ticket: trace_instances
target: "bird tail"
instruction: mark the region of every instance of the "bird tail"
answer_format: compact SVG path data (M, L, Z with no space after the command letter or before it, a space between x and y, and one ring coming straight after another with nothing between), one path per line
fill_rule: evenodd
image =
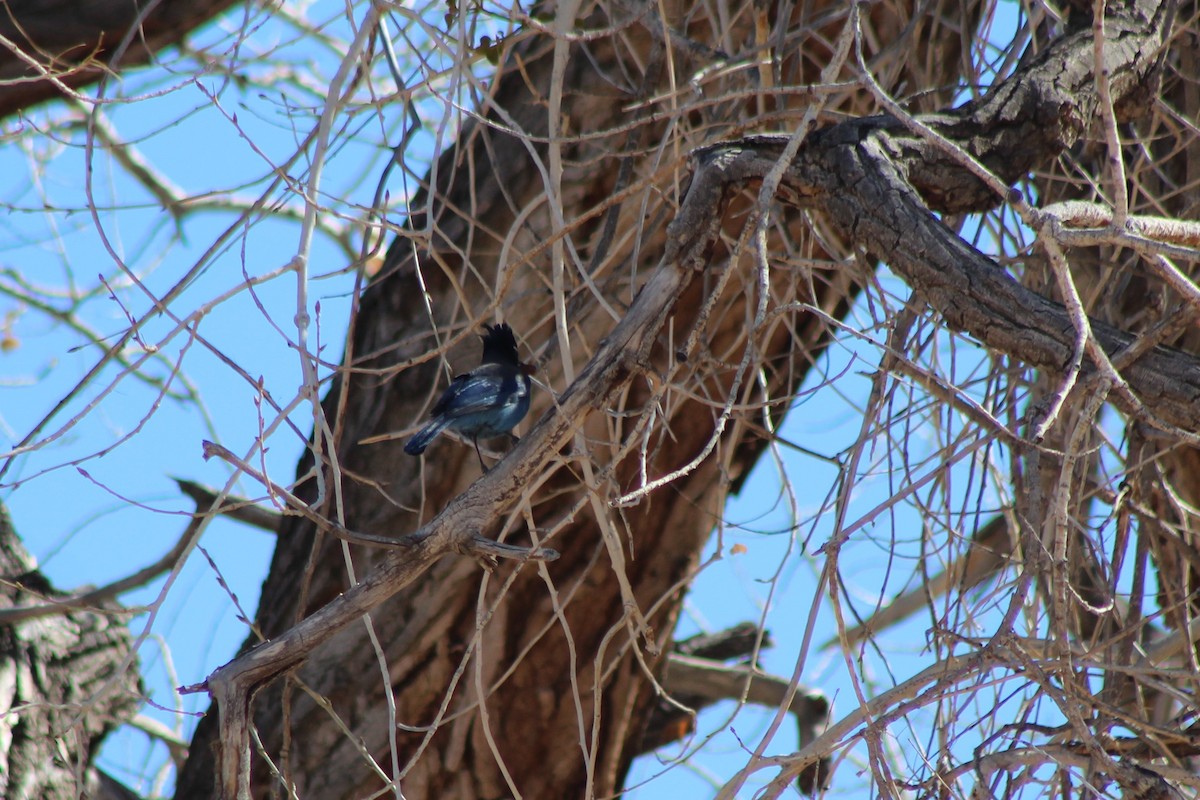
M420 455L428 446L445 428L450 421L442 416L429 422L410 439L404 446L404 451L410 455Z

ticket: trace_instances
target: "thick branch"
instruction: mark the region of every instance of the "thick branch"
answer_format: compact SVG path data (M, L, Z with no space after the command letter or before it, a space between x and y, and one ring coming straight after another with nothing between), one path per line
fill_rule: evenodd
M978 183L960 158L955 174L946 169L948 155L931 156L931 144L907 133L893 118L852 120L814 134L791 164L779 193L783 200L804 208L818 208L858 246L882 259L955 328L978 338L986 347L1015 357L1033 366L1061 372L1075 355L1076 330L1066 308L1023 286L997 264L956 235L931 213L963 210L960 201L948 202L967 183ZM1068 82L1074 94L1063 92L1057 72L1035 69L1009 80L977 108L960 109L962 120L1024 115L1036 121L1055 115L1064 120L1054 135L1040 138L1040 160L1051 160L1081 134L1095 105L1094 84L1077 76ZM1156 347L1126 366L1121 375L1156 421L1192 432L1200 431L1200 359L1170 348ZM700 178L730 186L761 179L782 155L787 136L757 136L697 150ZM1151 17L1120 17L1121 45L1106 50L1130 61L1109 65L1118 104L1140 92L1165 37L1166 14L1162 11ZM930 118L950 144L986 163L1029 163L1028 141L1017 145L1004 125L950 124L943 118ZM1090 65L1091 45L1085 37L1068 37L1054 45L1041 62ZM1110 357L1133 345L1135 336L1093 319L1090 326L1099 345ZM711 214L718 209L713 201L689 196L689 202L708 202ZM992 206L1003 199L992 195Z
M790 167L780 196L799 206L821 208L830 220L863 248L882 259L955 328L973 335L986 346L1037 367L1060 371L1072 360L1076 333L1067 309L1024 286L936 219L892 159L891 138L883 123L863 135L862 122L847 123L856 135L848 141L841 125L813 137ZM1158 346L1126 367L1122 374L1141 401L1159 420L1191 432L1200 431L1200 360L1186 353ZM781 152L787 137L757 136L698 151L698 179L731 187L763 178ZM1135 336L1093 319L1090 326L1100 345L1111 356L1133 345ZM698 197L695 202L709 202L710 213L718 213L716 204Z
M1073 146L1078 139L1099 122L1092 29L1087 25L1058 39L1031 59L1023 68L979 98L952 111L923 118L930 128L957 145L1008 185L1024 178L1029 172ZM1138 2L1110 3L1105 23L1105 64L1118 113L1145 109L1158 76L1158 61L1172 21L1172 3ZM965 169L958 158L924 137L898 136L893 138L896 160L928 205L943 213L960 213L992 209L1001 199Z
M89 84L124 67L148 62L156 51L180 42L187 33L232 5L232 0L162 0L156 3L141 4L118 0L82 3L71 0L7 0L0 9L0 118Z
M703 237L692 236L696 228L684 212L671 227L672 238L659 269L625 316L554 407L521 440L511 454L472 485L426 525L403 540L409 544L391 552L357 584L283 634L255 648L215 671L203 686L187 687L182 691L208 690L220 707L223 748L220 778L224 797L248 797L250 768L250 698L260 687L303 662L311 651L416 580L438 559L451 552L501 555L479 547L479 535L516 502L524 487L534 485L537 476L568 441L591 411L602 407L644 361L670 309L702 258Z
M970 334L992 349L1015 357L1033 366L1062 371L1073 357L1077 332L1067 310L1023 285L935 218L887 155L885 141L872 137L858 146L836 148L820 154L826 165L837 166L840 190L826 197L828 215L847 229L865 249L880 256L954 327ZM1159 420L1191 432L1200 432L1200 360L1186 353L1159 346L1124 368L1123 377L1151 413ZM1093 319L1089 324L1099 344L1110 357L1133 345L1135 336Z

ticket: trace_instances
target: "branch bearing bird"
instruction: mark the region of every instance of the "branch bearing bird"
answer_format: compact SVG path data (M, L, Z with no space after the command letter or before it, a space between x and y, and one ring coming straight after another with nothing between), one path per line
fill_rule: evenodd
M483 352L480 366L471 371L454 377L433 408L430 420L405 444L404 451L410 455L420 455L440 433L448 429L470 438L475 448L482 468L486 470L477 440L506 435L524 418L529 410L532 366L520 362L514 333L506 323L495 325L485 325L485 332L482 336Z

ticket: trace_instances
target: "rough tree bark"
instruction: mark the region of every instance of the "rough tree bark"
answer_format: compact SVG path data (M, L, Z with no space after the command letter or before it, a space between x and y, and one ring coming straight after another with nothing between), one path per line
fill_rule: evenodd
M1200 201L1194 188L1200 181L1200 141L1189 122L1200 117L1200 96L1194 79L1200 62L1193 31L1200 10L1195 3L1180 3L1176 13L1181 43L1172 49L1155 104L1143 104L1140 114L1120 127L1128 180L1122 191L1127 192L1129 213L1194 221L1200 217ZM1197 612L1195 591L1200 582L1200 566L1196 562L1196 508L1200 508L1200 451L1156 435L1152 426L1142 425L1132 427L1129 462L1134 466L1133 496L1138 504L1155 512L1145 520L1146 552L1154 557L1159 575L1159 603L1169 627L1182 628ZM1193 304L1166 291L1142 255L1132 248L1080 245L1071 252L1072 273L1080 296L1090 316L1135 334L1154 336L1163 343L1191 353L1200 352L1200 335L1194 323L1198 314ZM1107 151L1102 142L1091 138L1072 149L1069 157L1038 171L1036 186L1047 203L1095 200L1096 190L1086 192L1071 175L1071 163L1082 164L1089 173L1102 174ZM1031 269L1025 279L1052 298L1061 296L1047 269ZM1114 193L1116 186L1102 186L1104 196Z
M1116 128L1122 143L1129 214L1193 221L1197 218L1196 184L1200 183L1200 143L1189 121L1200 115L1200 97L1195 82L1197 51L1193 45L1199 10L1194 2L1177 5L1173 33L1162 58L1163 69L1154 76L1161 88L1133 93ZM1159 609L1167 626L1182 630L1191 614L1197 580L1194 509L1200 501L1196 450L1146 424L1130 425L1125 460L1130 466L1129 492L1117 502L1123 526L1129 526L1132 508L1141 508L1136 529L1138 572L1146 575L1149 556L1159 577ZM1151 257L1129 247L1080 243L1067 248L1073 283L1088 316L1142 339L1170 345L1190 353L1200 352L1195 303L1167 289L1155 272ZM1112 598L1094 547L1076 530L1069 545L1073 584L1081 590L1072 613L1077 634L1086 645L1108 647L1107 664L1132 664L1135 640L1147 643L1163 633L1149 619L1155 612L1136 601L1105 614ZM937 596L957 586L974 587L1002 571L1019 552L1018 533L1001 514L975 533L971 554L929 584L898 599L849 634L854 642L868 630L882 630L924 607L930 589ZM1084 135L1056 159L1034 167L1032 184L1043 208L1076 201L1115 206L1114 184L1085 182L1080 175L1106 175L1108 150L1099 121L1093 117ZM1076 445L1071 519L1092 518L1115 500L1102 489L1101 449L1094 435ZM1037 473L1042 496L1052 496L1060 479L1069 437L1077 425L1089 425L1069 403L1062 420L1047 430L1046 451L1026 467ZM1017 273L1021 282L1039 294L1061 303L1063 295L1044 248L1032 248ZM1060 372L1040 373L1032 405L1049 404L1063 382ZM1045 51L1062 33L1049 22L1034 27L1034 50ZM1072 225L1095 229L1112 223L1112 214L1080 213ZM1073 26L1085 32L1093 24L1089 8L1074 8ZM1114 671L1106 680L1128 684L1129 678ZM1180 268L1195 263L1181 258Z
M75 609L31 617L0 627L0 797L51 800L77 798L82 791L95 800L126 800L130 795L119 784L90 765L91 754L105 735L137 712L143 697L135 669L116 669L117 665L133 660L132 639L116 603L109 601L90 609ZM0 505L0 610L7 611L29 605L40 605L62 597L38 570L17 537L6 510Z
M377 655L363 625L352 625L314 653L292 676L260 692L253 708L264 751L302 797L356 797L371 793L396 773L410 797L492 797L510 795L509 781L528 797L606 796L618 791L654 705L654 687L645 674L668 646L682 595L730 486L735 486L764 445L763 428L775 423L827 337L823 315L787 312L747 339L757 291L751 258L724 270L747 198L731 204L730 238L712 249L709 270L680 296L657 347L614 405L583 420L579 435L491 535L528 543L530 526L563 556L545 569L505 566L487 575L468 559L445 559L371 616L396 705L398 769L389 754L390 719ZM633 14L618 4L589 5L572 29L610 32L571 44L562 80L562 196L548 201L543 178L555 41L548 35L530 32L508 56L482 109L501 129L471 122L432 174L435 190L419 199L407 231L391 247L385 268L363 295L347 363L353 367L324 402L339 465L321 512L332 515L336 493L348 529L402 535L436 513L478 476L473 451L442 442L418 462L401 453L402 438L376 440L420 420L439 389L439 353L458 370L476 359L473 331L497 315L512 323L545 384L560 392L633 299L662 253L666 228L688 148L750 128L794 127L816 97L754 88L762 80L799 86L817 81L846 22L843 5L769 4L756 35L754 14L739 15L730 31L686 3L667 5L670 42L650 5ZM888 86L952 87L976 18L957 3L924 5L915 19L909 3L883 3L864 21ZM297 518L284 524L256 620L263 635L274 637L348 588L340 545ZM798 259L832 259L838 268L813 271L810 291L798 290L791 270L777 272L769 288L772 303L798 297L835 317L845 309L859 271L845 243L796 218L771 230L770 248ZM716 47L745 48L783 36L775 73L730 70L687 115L639 103L727 59ZM735 413L711 458L637 506L613 511L608 502L639 485L639 448L645 444L649 479L686 465L715 433L721 408L731 395L750 408L768 401L770 420ZM218 715L211 712L201 724L179 782L178 797L211 795ZM568 306L553 308L555 226L547 205L561 205L574 248L561 275ZM931 47L928 59L898 59L891 43L917 29ZM748 377L734 393L736 366L749 346L764 369L765 386ZM861 115L875 108L861 93L835 91L829 106ZM255 762L255 797L278 791L264 759ZM656 404L661 421L643 442L637 423ZM950 101L949 89L923 94L918 106L929 110ZM355 571L362 576L381 556L354 549ZM687 390L655 398L658 375ZM552 404L541 390L530 417L537 420ZM629 581L630 597L623 599L617 573ZM566 321L569 341L560 338L555 318ZM423 287L432 302L433 326L425 307ZM698 325L699 346L685 342Z
M407 791L422 795L485 797L517 790L531 796L603 795L619 790L650 706L651 689L633 652L650 659L668 641L675 608L724 486L736 481L754 447L741 424L729 427L715 456L642 504L610 516L605 504L638 484L637 450L612 447L631 438L624 418L591 414L577 439L496 533L521 543L534 525L538 540L560 547L564 559L545 570L502 569L479 580L474 563L443 560L373 617L402 726L396 761ZM852 121L812 136L784 173L781 198L800 207L820 207L834 236L888 260L948 322L1037 367L1062 371L1075 355L1075 330L1065 309L1023 288L931 218L927 209L955 212L988 208L1009 198L1004 183L990 187L970 175L967 153L1008 182L1074 144L1098 107L1087 31L1066 36L979 102L928 123L935 136L906 134L893 120ZM478 125L440 165L445 181L429 216L417 216L391 250L386 273L365 293L352 353L358 376L330 395L325 411L339 425L336 451L345 480L339 487L350 529L405 531L450 500L472 473L468 451L447 449L427 462L423 483L409 482L395 445L377 437L419 418L411 398L429 398L435 369L420 356L438 345L427 329L419 272L439 326L456 335L499 306L532 343L551 342L541 354L552 386L563 385L554 357L567 349L545 300L546 273L522 268L558 235L552 221L521 213L543 198L539 172L520 163L501 137ZM388 764L386 711L362 665L378 663L363 631L352 626L315 652L289 684L258 700L257 723L266 751L301 796L355 796L379 787L381 775L361 766L363 754L297 686L321 695L382 765ZM651 352L646 374L677 375L679 343L699 323L705 366L686 376L714 406L736 391L727 365L740 350L754 278L733 266L728 285L694 280L674 306L661 347ZM285 531L265 591L260 623L269 636L345 589L334 551L298 523ZM1117 30L1106 64L1118 108L1148 91L1167 29L1164 9L1129 5L1111 19ZM1125 366L1127 379L1159 423L1196 429L1197 363L1185 354L1158 349ZM715 414L702 402L682 400L667 413L672 437L655 438L648 452L651 477L684 464L716 430ZM542 107L527 100L553 95L539 38L522 44L520 91L501 79L493 105L507 110L506 127L541 132ZM714 180L731 189L764 179L783 155L786 139L753 138L704 150L700 167L726 171ZM581 170L563 182L565 207L622 189L601 168L606 146L571 139L566 163ZM608 119L590 70L610 63L601 39L589 41L589 62L569 61L573 104L564 108L567 123ZM790 340L782 332L763 341L766 363L787 365L771 374L767 396L794 386L803 366L787 359L818 346L820 336ZM600 338L612 320L583 300L594 285L582 284L565 310L571 341ZM591 281L619 291L605 297L618 306L636 295L636 284L616 283L603 246ZM214 771L206 749L197 747L180 783L193 795ZM639 374L628 383L619 410L646 411L656 399ZM1092 329L1100 348L1116 355L1132 337L1096 322ZM607 244L600 226L574 228L575 241ZM725 204L720 190L698 200L694 185L687 203L706 202L713 218ZM818 290L817 303L844 304L846 285ZM707 264L720 265L729 251L714 242ZM456 207L490 223L485 230L454 214ZM786 334L806 331L804 316L789 320ZM271 778L259 768L256 792L266 794ZM659 247L653 235L636 238L647 253ZM606 502L589 507L581 483ZM633 588L624 598L616 577L624 573ZM370 568L371 554L356 554L356 569ZM583 740L587 758L562 743ZM608 545L616 540L627 550L622 561ZM503 272L483 271L503 255ZM621 44L636 42L636 22ZM196 741L212 740L211 722ZM763 400L751 390L738 401ZM938 135L960 150L940 148ZM720 311L703 308L714 297Z
M128 68L149 62L159 50L180 43L187 34L234 4L234 0L166 0L142 5L124 0L82 1L78 0L7 0L0 9L0 118L46 100L68 96L73 91Z
M1105 661L1118 666L1136 663L1138 646L1148 646L1170 629L1184 631L1196 615L1200 568L1196 532L1200 523L1200 451L1141 422L1130 425L1125 459L1131 470L1126 503L1140 510L1136 531L1138 570L1157 574L1157 610L1136 598L1113 614L1101 616L1102 625L1084 625L1084 641L1105 648ZM1088 191L1074 179L1074 164L1091 174L1105 174L1107 146L1093 137L1080 143L1064 158L1037 172L1035 185L1046 203L1096 200L1098 194L1116 206L1115 193L1125 191L1129 213L1193 221L1200 219L1200 140L1190 122L1200 117L1200 96L1195 79L1200 63L1195 32L1200 6L1190 1L1176 7L1176 40L1165 63L1156 102L1143 104L1142 113L1119 127L1126 178L1124 187L1113 181ZM1191 353L1200 352L1197 306L1169 290L1155 277L1151 258L1130 247L1079 245L1070 251L1073 278L1087 314L1127 331ZM1161 693L1114 669L1105 679L1105 700L1133 718L1170 729L1170 704L1157 700ZM1085 546L1074 548L1080 586L1094 587L1075 613L1088 622L1111 601L1107 588L1093 577L1104 573ZM1080 486L1095 486L1102 469L1099 449L1088 444L1079 460ZM1052 297L1062 297L1050 270L1030 268L1024 281ZM1042 467L1049 483L1062 460L1048 457ZM1088 508L1098 504L1097 492L1080 492L1080 504ZM1195 282L1197 263L1179 259L1179 264Z
M655 703L648 671L659 669L689 577L726 493L745 474L827 336L823 317L797 310L756 326L754 258L728 263L753 199L746 193L722 197L724 237L711 247L707 269L679 296L660 339L616 401L581 421L580 433L489 535L555 546L564 557L548 567L506 564L486 574L469 559L445 559L371 616L378 653L362 625L348 627L287 678L261 691L254 707L264 753L301 797L361 797L398 775L410 796L468 797L605 795L618 791ZM318 510L352 529L399 536L430 519L478 475L471 449L443 441L418 463L384 434L409 429L436 396L442 355L457 368L474 362L472 331L497 315L511 321L551 389L561 392L637 295L659 257L686 178L680 157L694 147L769 128L793 129L813 96L782 89L818 81L845 21L843 3L797 9L778 3L725 29L685 4L639 8L600 4L566 27L608 32L566 43L560 93L554 75L555 39L531 29L514 47L481 109L489 123L471 123L439 163L383 270L364 293L342 379L324 402L334 434L318 438L326 489ZM784 175L782 202L804 208L821 201L813 221L793 215L770 229L766 250L783 261L834 261L830 272L774 269L767 290L772 304L807 302L836 318L855 291L854 253L864 250L891 263L946 320L998 349L1056 373L1075 358L1073 324L1059 305L1022 288L931 219L928 210L952 213L991 207L1007 198L972 177L961 157L887 119L844 123L812 137ZM1085 136L1097 106L1086 30L1060 38L985 100L927 124L1008 181L1055 159ZM888 92L952 86L976 18L958 4L877 4L865 20L868 62ZM258 615L259 630L275 637L349 587L340 544L295 516L284 522ZM1132 112L1147 95L1164 39L1163 5L1119 3L1108 65L1118 107ZM1196 359L1161 348L1132 363L1125 374L1154 419L1196 431ZM1160 510L1160 558L1187 588L1196 580L1179 536L1189 513L1142 475L1143 501ZM782 54L774 70L729 71L683 112L660 100L702 71L756 46ZM201 725L176 790L180 798L210 796L219 744L212 713ZM702 156L744 159L749 166L723 188L756 186L784 151L785 139L746 138ZM724 404L732 395L736 405L711 457L638 504L613 510L608 503L641 485L643 451L649 479L686 465L717 432ZM1128 319L1117 315L1092 330L1110 356L1131 342ZM877 108L857 91L826 96L827 108L864 116ZM44 83L10 85L10 109L61 90ZM928 44L924 59L886 57L899 32ZM256 763L256 797L283 791L262 757ZM922 93L908 109L927 111L948 105L951 91ZM1188 624L1187 594L1167 587L1163 602ZM742 379L737 366L748 351L764 367L763 380ZM379 552L350 548L359 577L380 560ZM305 500L318 500L309 461L298 468ZM52 56L91 38L59 42L28 36ZM1168 463L1184 485L1194 450ZM542 390L531 420L553 406ZM400 723L394 766L388 738ZM652 412L657 426L643 432L638 421ZM385 689L395 695L395 719L388 712ZM561 156L563 178L547 182ZM559 130L553 153L549 109ZM1187 174L1195 158L1171 166ZM568 301L554 308L552 287ZM572 247L557 253L566 229Z

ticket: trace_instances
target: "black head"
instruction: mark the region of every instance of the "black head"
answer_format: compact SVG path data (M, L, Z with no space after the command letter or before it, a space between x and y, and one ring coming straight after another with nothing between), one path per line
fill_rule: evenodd
M482 335L483 347L482 363L506 363L514 365L519 365L519 359L516 339L512 330L505 322L495 325L485 325L486 332Z

